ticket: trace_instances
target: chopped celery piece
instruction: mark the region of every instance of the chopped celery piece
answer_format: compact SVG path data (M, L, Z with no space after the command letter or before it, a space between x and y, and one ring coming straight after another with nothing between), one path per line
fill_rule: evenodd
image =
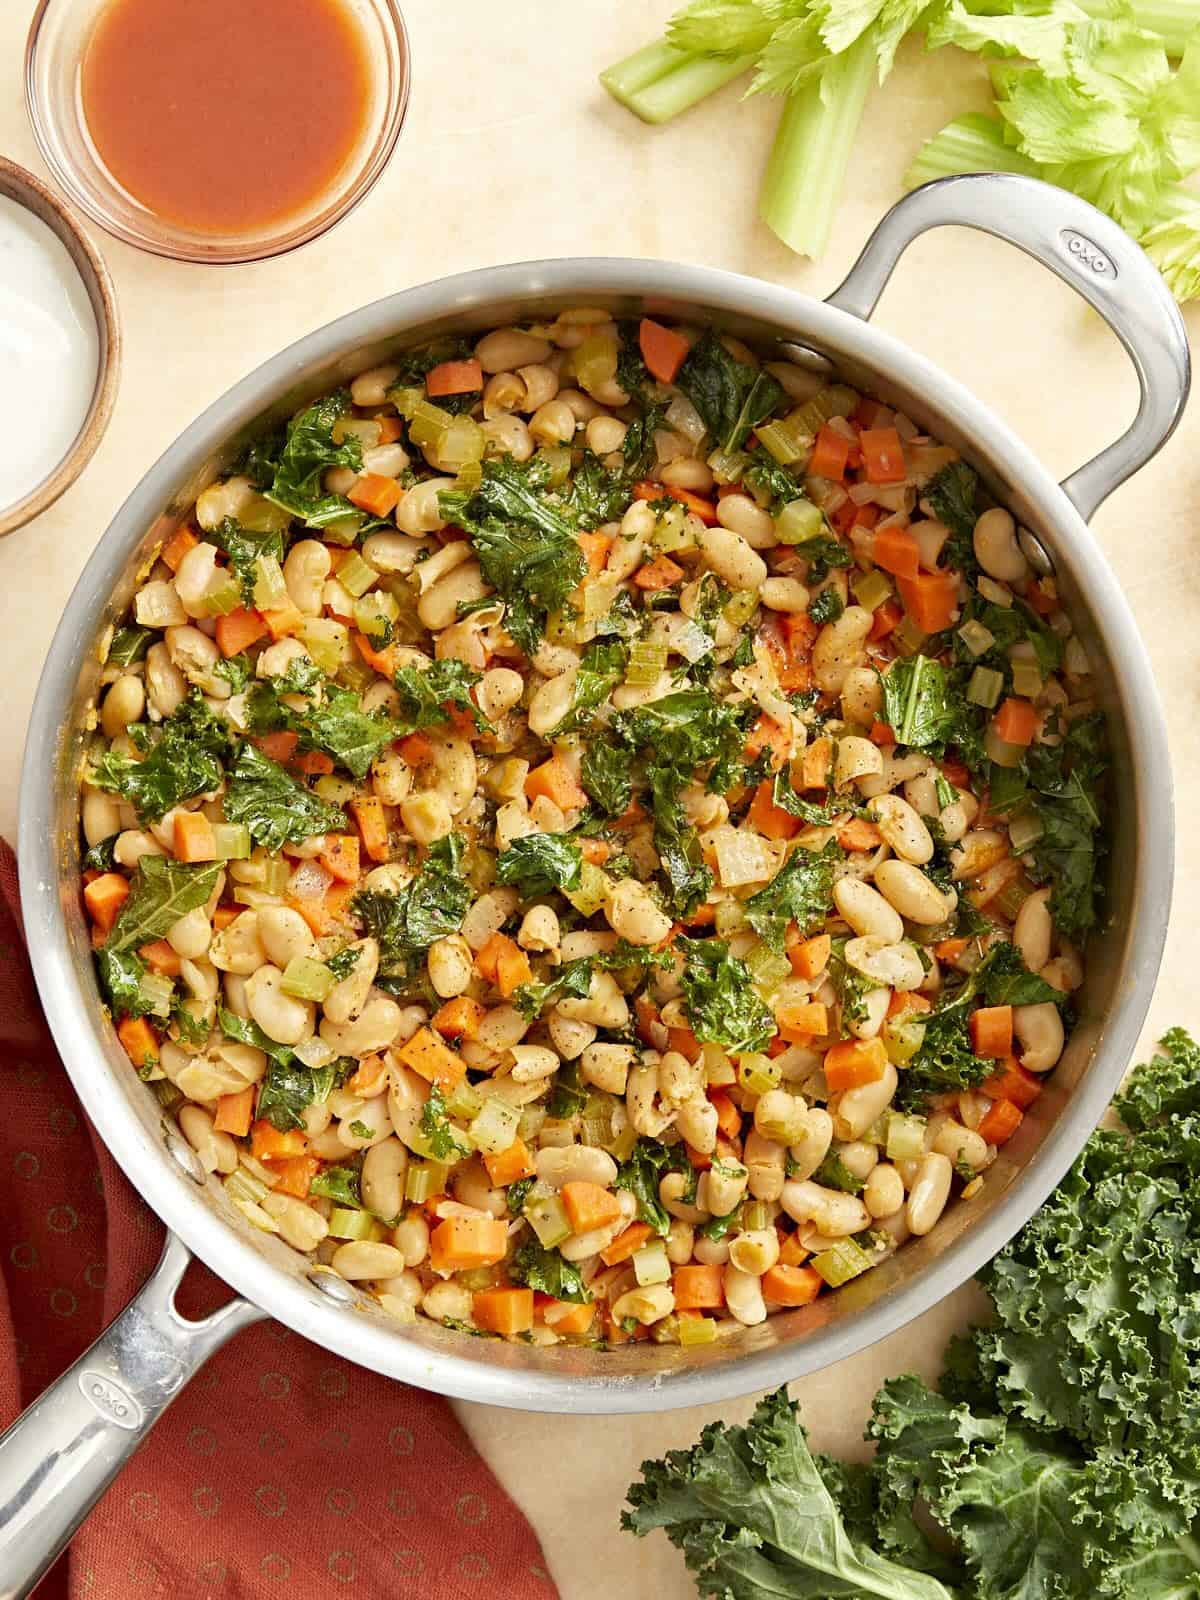
M256 557L254 568L256 575L253 594L256 608L260 610L280 609L290 601L279 561L272 554Z
M365 512L354 510L324 525L321 530L322 540L326 543L333 543L343 547L353 546L366 520Z
M544 1248L552 1248L561 1243L570 1236L571 1230L562 1201L557 1195L527 1199L523 1213Z
M717 1335L716 1325L713 1320L702 1315L687 1314L678 1316L678 1332L679 1342L682 1347L705 1345L715 1342Z
M547 482L549 487L553 489L561 487L567 480L571 472L572 462L571 450L565 446L546 446L539 452L538 459L547 467L549 474Z
M1013 684L1013 691L1016 695L1033 700L1042 692L1043 679L1035 661L1015 660L1011 665Z
M410 1163L405 1180L405 1200L414 1204L423 1204L432 1197L444 1192L448 1168L443 1164L427 1161L419 1163Z
M1036 813L1031 811L1016 814L1009 823L1009 838L1014 853L1020 854L1026 851L1041 838L1044 831L1044 825Z
M748 453L741 451L727 452L720 448L711 453L706 462L718 484L738 483L752 459Z
M637 1281L640 1286L669 1282L671 1277L671 1265L666 1253L665 1245L661 1239L652 1242L633 1253L632 1263Z
M328 967L323 963L308 957L298 956L291 959L284 970L280 987L284 992L298 999L323 1003L338 981Z
M282 896L289 886L291 875L291 862L282 858L272 858L264 863L260 886L271 895Z
M477 1149L487 1154L497 1155L511 1148L515 1141L521 1113L519 1109L496 1096L492 1096L483 1102L482 1107L469 1125L468 1132Z
M844 1238L814 1257L811 1264L829 1286L836 1288L867 1271L873 1264L873 1257L851 1238Z
M173 980L163 975L147 972L142 975L138 985L139 1000L151 1016L162 1018L170 1016L170 1004L174 989Z
M629 1160L638 1141L637 1131L628 1123L619 1133L614 1136L604 1148L619 1164Z
M357 792L355 784L348 780L331 775L322 775L314 785L314 790L320 798L334 804L345 805Z
M890 582L883 572L876 570L866 573L860 573L852 581L850 587L858 604L863 608L874 611L891 597L893 590Z
M783 982L791 976L792 968L786 956L776 954L761 940L749 950L744 959L756 986L768 996L776 991Z
M918 653L929 637L914 621L911 617L905 616L893 632L891 638L900 654L909 657Z
M1031 892L1031 886L1021 873L1007 883L991 903L989 909L993 909L1008 922L1015 922L1022 906Z
M666 667L668 656L668 648L666 642L653 642L647 639L638 639L631 646L624 680L630 687L648 687L655 684Z
M458 470L454 486L457 491L473 494L481 487L483 479L482 459L473 459L464 462Z
M261 533L285 532L292 522L292 513L260 495L256 495L238 510L237 521L240 526L252 532Z
M754 1052L743 1055L739 1058L737 1066L737 1081L742 1089L755 1096L761 1096L778 1087L781 1080L781 1069L777 1061L761 1053Z
M257 1202L264 1198L269 1191L268 1186L249 1172L240 1164L224 1181L224 1188L233 1200Z
M243 824L214 823L212 827L214 843L215 860L247 860L251 855L251 840L248 826Z
M985 576L979 579L976 586L978 591L983 598L1005 609L1011 609L1013 605L1013 593L1006 585Z
M315 664L328 675L335 675L350 660L351 648L349 630L345 625L327 617L305 617L297 630L297 636L307 649Z
M889 1060L896 1065L904 1065L916 1055L921 1047L925 1034L925 1024L911 1020L893 1019L887 1022L883 1030L883 1040Z
M611 96L646 123L657 124L670 120L744 73L753 65L753 55L725 60L678 50L661 39L621 60L600 74L600 81Z
M958 636L971 654L977 657L989 651L996 642L995 635L980 622L972 620L963 624L958 631Z
M399 385L388 391L388 398L401 416L408 420L412 419L418 406L426 400L423 386L409 386Z
M460 414L452 417L448 426L432 447L436 455L436 464L440 470L457 474L468 464L481 462L484 453L485 437L479 424L467 414Z
M158 1080L149 1080L152 1084L153 1091L162 1107L168 1111L174 1110L183 1100L183 1094L169 1081L164 1077Z
M738 627L743 625L752 617L759 607L759 596L756 590L735 591L725 606L722 615L732 625Z
M355 601L354 616L357 628L374 643L389 642L394 624L399 615L399 606L394 596L388 592L374 591Z
M730 899L723 899L717 903L715 911L715 928L717 935L723 938L746 924L746 913L741 902Z
M668 552L695 547L694 535L688 524L686 510L680 502L673 502L657 518L652 540L656 548Z
M574 373L581 386L589 392L614 378L617 370L619 354L616 339L612 334L596 333L585 338L575 351L571 361Z
M544 1106L527 1106L522 1109L516 1135L527 1145L532 1144L546 1119L547 1114Z
M988 725L984 735L984 751L989 760L999 768L1010 769L1018 768L1025 755L1025 746L1003 740L996 731L994 723Z
M769 1207L765 1202L755 1200L746 1202L743 1206L740 1219L740 1225L742 1229L748 1232L760 1231L770 1226L772 1221L772 1215Z
M377 580L380 574L377 569L370 566L355 550L338 566L336 576L341 585L355 598L362 596Z
M464 1287L472 1292L478 1292L493 1286L495 1279L494 1269L490 1267L481 1267L458 1272L456 1275L457 1281L461 1282Z
M777 535L781 543L795 545L822 534L825 528L825 522L822 512L814 503L805 498L798 498L786 503L776 518Z
M235 577L222 573L217 573L212 583L205 593L204 604L206 614L210 616L222 616L228 614L242 605L243 599L241 585Z
M604 903L611 887L611 881L603 871L593 863L585 861L582 865L581 883L577 889L561 891L580 915L590 918Z
M856 391L844 385L830 385L820 389L818 393L790 414L786 420L790 428L815 436L823 424L836 416L850 416L857 408L860 398Z
M1004 676L999 670L976 666L967 685L966 698L970 703L990 710L996 706L1004 688Z
M423 450L427 447L437 448L454 418L452 414L422 398L415 405L411 416L409 432L413 443Z
M887 1119L886 1153L889 1161L914 1160L920 1158L925 1152L926 1120L922 1117L891 1112Z
M365 1210L335 1206L331 1211L328 1220L329 1235L335 1238L360 1241L377 1239L381 1233L374 1217Z
M757 427L756 432L757 439L777 463L784 466L790 465L801 459L806 454L807 442L803 442L781 421L773 421Z

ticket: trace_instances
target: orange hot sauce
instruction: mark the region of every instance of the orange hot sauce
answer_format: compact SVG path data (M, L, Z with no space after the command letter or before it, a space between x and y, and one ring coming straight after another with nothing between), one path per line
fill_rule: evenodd
M370 100L371 72L364 33L344 0L110 0L99 17L82 59L81 88L84 117L97 151L117 183L148 210L175 225L214 235L240 235L305 211L332 186L362 135Z

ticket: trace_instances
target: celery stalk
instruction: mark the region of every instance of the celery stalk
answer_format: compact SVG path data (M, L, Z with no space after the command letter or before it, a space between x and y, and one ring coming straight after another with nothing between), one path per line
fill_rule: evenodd
M1132 19L1139 28L1158 35L1162 45L1168 55L1174 58L1182 57L1189 38L1194 33L1199 19L1194 0L1132 0ZM1078 0L1082 10L1101 20L1112 16L1112 10L1108 0Z
M982 171L1000 171L1038 177L1039 169L1037 165L1005 142L1002 121L976 112L955 119L922 146L905 175L904 183L910 189L935 179Z
M669 121L746 72L753 64L753 56L722 60L680 51L660 40L617 62L600 74L600 81L611 96L646 123L659 124Z
M818 79L787 98L767 167L760 199L760 217L790 249L809 256L818 256L827 244L855 137L860 122L877 61L875 28L870 27L847 50L829 59Z

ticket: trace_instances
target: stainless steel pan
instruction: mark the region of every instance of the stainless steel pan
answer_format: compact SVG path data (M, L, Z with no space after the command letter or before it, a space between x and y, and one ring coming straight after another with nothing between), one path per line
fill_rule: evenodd
M58 628L36 698L22 779L20 857L24 913L37 983L58 1047L88 1114L128 1175L171 1230L163 1261L144 1290L89 1352L0 1439L0 1596L26 1593L166 1406L209 1354L240 1328L269 1314L312 1340L396 1379L469 1400L536 1410L617 1413L710 1403L821 1369L892 1332L956 1288L1013 1235L1067 1170L1118 1084L1147 1010L1163 947L1172 879L1173 829L1168 750L1156 691L1132 616L1085 522L1109 493L1156 452L1177 423L1190 382L1186 336L1176 307L1149 261L1113 223L1071 195L1014 175L951 178L910 194L884 219L845 282L825 303L756 280L699 267L613 258L536 262L471 273L403 292L341 318L277 355L208 409L161 458L126 501L85 569ZM708 1348L638 1345L610 1353L466 1339L428 1322L398 1326L353 1287L243 1224L130 1069L99 999L78 895L77 776L101 633L128 605L138 564L256 427L395 351L435 334L481 329L575 304L634 314L646 307L722 325L763 349L834 365L853 383L880 395L962 450L1031 532L1056 574L1097 669L1115 745L1109 923L1092 947L1078 1025L1063 1063L973 1204L950 1209L933 1233L839 1293ZM867 320L903 250L923 231L946 223L976 227L1019 246L1080 292L1114 328L1134 362L1142 391L1138 417L1125 435L1059 486L1027 445L961 385ZM191 1250L244 1297L202 1323L181 1320L172 1297Z

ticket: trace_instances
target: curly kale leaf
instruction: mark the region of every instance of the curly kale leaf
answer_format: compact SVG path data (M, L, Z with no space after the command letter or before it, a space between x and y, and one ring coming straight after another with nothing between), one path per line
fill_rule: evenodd
M223 762L232 752L233 740L228 724L211 713L199 690L194 688L173 714L162 723L156 739L146 729L143 754L137 761L106 750L94 764L92 780L97 787L117 793L132 804L142 821L155 822L184 800L218 789L224 776Z
M682 985L689 1024L698 1041L715 1043L735 1052L760 1050L777 1031L770 1010L754 988L751 973L743 960L731 954L727 943L717 940L677 939L676 948L685 958Z
M591 1303L592 1298L576 1265L565 1260L558 1251L544 1247L535 1239L529 1239L517 1251L509 1266L509 1275L512 1281L549 1295L557 1300L583 1304Z
M285 842L300 842L314 835L344 829L346 820L341 807L323 801L250 743L244 743L229 774L229 786L224 799L225 816L230 822L246 824L255 842L277 852Z
M677 376L677 385L690 400L705 423L715 445L728 453L738 450L754 427L768 418L784 398L784 390L770 374L739 361L729 352L711 328L693 345Z
M425 951L437 940L458 932L473 897L471 887L459 870L465 846L460 836L453 834L432 844L426 863L414 879L400 891L362 890L352 900L350 910L381 945L380 974L383 980L407 983L414 977Z
M802 937L823 923L830 909L834 870L844 854L835 840L830 840L821 851L813 851L800 847L793 851L775 878L766 887L744 901L745 917L757 934L777 953L782 953L789 924L795 921Z

